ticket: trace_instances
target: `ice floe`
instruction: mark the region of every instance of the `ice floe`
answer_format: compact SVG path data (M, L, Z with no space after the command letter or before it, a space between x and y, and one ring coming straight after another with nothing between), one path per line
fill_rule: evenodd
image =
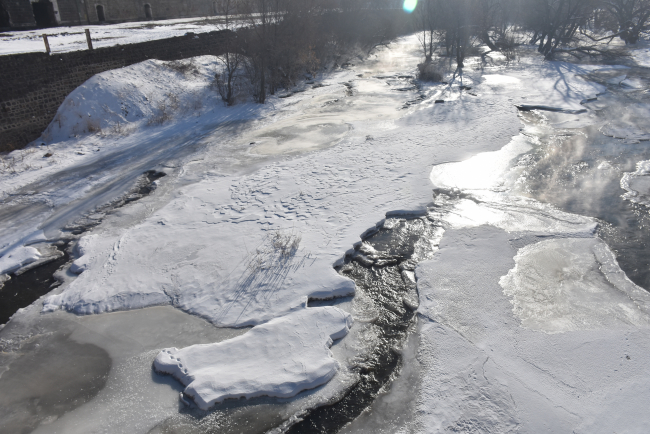
M603 242L595 238L572 239L568 238L544 241L521 248L515 257L515 267L498 281L507 296L511 298L514 313L518 316L525 327L551 333L582 329L613 328L623 326L650 327L648 312L650 308L650 295L627 279L616 263L615 257Z
M42 256L36 248L28 246L19 246L5 253L0 259L0 275L12 273L25 265L32 263L38 260Z
M335 307L304 308L253 328L244 335L216 344L195 345L181 349L172 348L163 350L155 359L154 366L157 371L170 374L187 386L184 392L194 400L200 408L205 409L228 398L250 398L264 395L284 398L293 396L303 390L313 388L331 380L340 365L331 355L329 348L335 340L342 338L347 334L352 322L351 315Z
M650 206L650 160L637 162L636 172L626 172L621 179L620 184L622 189L626 190L627 192L623 194L623 197L631 202L647 206Z

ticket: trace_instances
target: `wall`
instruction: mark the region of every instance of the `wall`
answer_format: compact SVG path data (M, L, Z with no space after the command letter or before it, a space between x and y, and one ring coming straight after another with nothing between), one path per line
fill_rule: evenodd
M173 0L84 0L88 2L89 14L91 22L97 22L98 20L96 9L96 5L100 5L104 6L105 17L107 22L146 20L145 11L145 4L151 5L152 18L156 20L178 18L211 16L215 15L214 11L213 0L187 0L183 1ZM60 4L75 1L73 0L58 0Z
M30 0L0 0L0 9L4 9L4 12L9 16L5 19L9 21L9 27L35 27L36 23L34 17ZM4 27L3 23L0 27Z
M95 74L153 58L163 60L174 60L202 55L216 55L223 54L223 47L227 38L235 37L233 33L226 31L219 31L152 41L136 44L50 55L43 53L31 53L15 55L0 56L0 70L3 76L0 82L0 152L8 150L21 148L38 137L51 121L60 105L69 93Z
M57 22L50 25L79 25L91 23L99 23L97 12L97 5L103 6L106 23L113 23L129 21L142 21L147 20L145 13L145 4L151 5L152 19L157 20L179 18L206 17L215 15L215 0L65 0L54 0L53 2ZM25 27L32 28L37 26L34 17L31 2L36 0L0 0L0 7L9 17L9 26L6 25L0 15L0 28L18 28Z
M82 1L78 0L57 0L57 3L59 15L59 23L63 25L71 25L88 23L84 12L84 5Z

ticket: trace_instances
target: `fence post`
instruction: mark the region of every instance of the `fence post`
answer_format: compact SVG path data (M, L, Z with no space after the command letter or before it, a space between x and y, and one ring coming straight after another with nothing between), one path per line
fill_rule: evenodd
M92 42L89 29L85 29L85 33L89 50L93 50Z
M49 55L51 52L48 40L48 36L45 34L42 35L43 38L46 50L46 53Z

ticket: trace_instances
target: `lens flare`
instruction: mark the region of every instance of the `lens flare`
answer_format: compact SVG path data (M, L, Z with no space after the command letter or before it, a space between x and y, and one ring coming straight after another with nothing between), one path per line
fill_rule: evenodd
M409 13L413 12L417 5L418 1L419 0L405 0L403 4L403 10Z

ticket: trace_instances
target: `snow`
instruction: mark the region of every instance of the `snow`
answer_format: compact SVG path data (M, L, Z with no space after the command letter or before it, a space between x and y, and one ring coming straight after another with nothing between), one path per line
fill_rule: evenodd
M167 312L174 306L178 322L161 328L160 335L172 334L188 313L221 327L254 326L244 334L226 341L210 337L193 343L181 330L178 345L161 338L141 349L125 340L131 359L117 358L121 371L111 373L111 388L94 403L71 411L55 423L59 432L96 432L102 428L87 426L96 414L107 424L113 409L121 411L117 425L147 432L178 411L168 398L179 391L175 380L165 383L164 391L146 375L155 356L157 368L176 377L196 403L204 409L229 397L298 396L281 410L264 409L262 419L270 421L280 413L284 421L341 393L354 377L351 359L374 340L372 312L364 311L360 294L333 307L305 307L305 298L326 299L354 294L354 284L332 269L365 231L387 215L426 214L443 227L429 241L436 251L434 258L416 267L420 347L403 352L421 372L394 389L417 403L412 422L420 431L535 432L585 432L617 430L647 431L649 421L639 416L649 404L647 370L650 345L646 293L628 280L596 233L597 222L530 199L521 188L525 174L519 158L539 145L534 128L521 126L515 104L584 111L569 115L581 125L592 121L589 105L580 104L607 89L582 78L591 68L529 57L507 67L469 68L449 85L423 84L423 102L404 109L417 90L401 91L409 82L379 78L414 72L420 50L413 36L346 70L319 77L324 86L269 101L266 107L245 103L227 109L207 92L214 58L197 58L198 75L182 77L157 60L100 74L75 91L59 112L62 122L50 125L47 145L60 159L42 168L35 166L42 152L24 157L29 167L1 179L6 198L46 179L59 193L21 195L28 204L47 199L47 208L14 233L34 231L35 221L44 225L49 238L59 237L62 223L93 209L100 199L84 201L98 186L151 169L166 171L153 194L113 213L79 240L68 281L11 321L37 322L34 318L75 318L78 334L93 320L105 321L103 330L148 311ZM146 126L155 108L154 100L171 91L187 102L196 91L204 96L202 113L180 113L166 126ZM148 400L131 389L141 387L156 395L145 420L126 408L117 391L126 386L141 410ZM128 122L131 135L82 133L88 113L99 120L102 131L114 129L117 120ZM159 332L136 325L142 343ZM85 341L108 347L112 339L88 336ZM120 93L132 75L137 88L125 96ZM386 391L376 408L398 398ZM549 113L549 119L566 121L567 113ZM461 83L473 85L472 94L458 91ZM116 183L113 192L124 191L129 182ZM121 100L129 103L129 115L122 115ZM163 314L147 322L164 325ZM382 418L364 417L370 426ZM314 392L298 392L320 385Z
M650 396L639 388L648 384L646 367L650 338L647 326L612 319L601 323L603 311L616 308L618 290L603 283L588 289L607 290L611 299L592 311L580 309L587 324L574 323L562 333L550 334L539 328L552 322L541 319L533 327L522 327L519 316L514 315L510 298L499 284L500 279L516 266L513 256L526 255L512 247L513 235L488 226L447 231L434 258L416 269L421 300L421 345L418 359L423 365L417 406L424 432L470 430L489 432L610 432L615 431L646 432L650 425L641 408L650 404ZM558 283L552 274L534 274L534 270L521 270L521 259L517 258L519 269L512 273L539 277L547 289ZM545 253L556 260L557 268L576 269L569 254L554 256L552 250ZM581 274L567 273L565 283L575 290L580 287ZM556 307L548 298L539 297L534 304L539 309ZM647 322L648 314L642 311L635 314L640 321ZM547 243L542 247L554 248L555 242ZM596 261L592 259L591 269L597 269ZM535 267L549 267L548 262ZM582 264L588 256L580 259Z
M433 259L419 264L416 271L420 301L420 350L417 359L422 365L417 408L419 432L580 432L647 431L650 420L633 416L650 402L650 395L639 392L639 384L648 384L642 367L648 362L646 350L650 346L649 317L650 299L647 292L630 281L617 264L613 252L595 235L596 221L567 213L529 199L520 187L525 172L518 164L518 156L535 147L535 131L524 131L499 151L482 153L461 162L434 166L429 176L434 186L449 192L436 200L436 217L445 223L445 232ZM585 95L573 91L551 95L543 104L533 95L536 105L574 110ZM514 91L518 82L497 78L491 85L509 83ZM642 163L622 184L643 173ZM548 88L549 80L540 80L531 87ZM581 123L593 123L583 111ZM556 64L557 70L578 68ZM625 396L632 403L628 408Z
M218 66L215 56L202 56L190 60L195 67L188 73L189 77L169 67L171 63L158 60L148 60L126 68L111 70L93 76L69 94L58 110L53 120L43 133L42 138L47 142L61 142L71 138L99 131L105 134L121 134L116 128L121 127L126 131L135 126L131 123L139 123L159 114L161 104L165 103L170 114L174 112L172 105L177 105L176 111L182 110L186 113L198 112L216 98L215 92L207 92Z
M435 188L471 190L496 190L504 181L504 176L510 167L511 160L533 148L525 136L517 135L507 145L497 151L481 153L460 163L450 163L438 165L433 168L430 175L430 180Z
M265 395L285 398L294 396L300 391L313 388L331 380L340 365L331 355L329 348L335 340L345 337L353 321L349 314L334 307L306 308L306 304L302 309L254 328L244 335L220 343L196 345L179 350L175 348L164 349L155 359L154 366L157 371L170 374L187 386L184 393L193 398L199 407L205 410L217 403L229 398L250 398Z
M650 67L650 49L647 42L640 41L635 49L630 49L630 54L638 66L646 67Z
M450 199L446 196L438 196L434 202L438 209L431 215L443 221L452 228L474 227L489 224L509 232L524 231L533 231L568 234L593 234L597 222L588 218L560 211L550 206L513 193L516 189L523 169L514 163L517 157L532 149L534 141L525 132L513 137L510 142L498 151L480 153L462 162L441 164L433 167L430 174L430 180L434 187L472 194L471 198Z
M38 250L32 247L26 246L19 246L5 253L0 259L0 275L11 273L30 263L37 261L41 256Z
M88 258L82 260L86 270L59 294L48 297L43 308L48 311L60 308L80 314L98 313L168 304L200 316L219 326L243 326L260 324L298 309L304 298L328 298L354 294L354 283L336 273L332 266L368 227L368 221L380 221L388 211L421 207L430 201L430 186L422 175L428 171L429 162L420 160L419 153L438 145L432 142L416 143L395 129L397 122L435 124L436 118L447 119L447 110L435 108L432 112L416 113L407 120L399 120L407 113L394 110L409 96L385 86L378 88L376 78L355 79L356 99L323 106L323 102L339 98L346 87L333 84L354 77L353 72L344 72L315 93L282 99L293 110L298 110L301 124L319 118L319 129L342 121L354 127L347 140L341 141L337 132L329 140L339 146L279 163L271 163L247 176L207 176L177 190L173 199L139 223L99 237L88 243ZM493 139L485 139L482 129L474 132L483 142L479 147L498 143L498 138L517 132L514 110L505 99L497 106L479 100L466 102L466 119L477 118L488 108L494 112L491 123ZM292 148L267 152L255 143L250 154L257 156L295 151L293 135L283 136L297 121L294 117L270 123L237 140L236 144L248 144L260 137L277 137ZM299 249L285 257L272 244L273 233L300 235ZM316 128L301 132L302 152L323 146L320 131ZM447 141L460 136L453 123L446 123ZM414 129L425 137L430 126ZM207 154L205 166L210 166L214 160ZM446 156L458 155L452 147ZM365 140L371 132L376 139Z
M225 27L221 19L195 18L179 19L100 25L67 26L25 31L13 31L0 34L0 55L33 52L45 52L45 48L42 35L47 34L51 52L56 53L84 50L88 49L84 30L89 28L94 48L100 48L137 43L160 39L182 36L189 32L196 33L202 33L221 30Z

